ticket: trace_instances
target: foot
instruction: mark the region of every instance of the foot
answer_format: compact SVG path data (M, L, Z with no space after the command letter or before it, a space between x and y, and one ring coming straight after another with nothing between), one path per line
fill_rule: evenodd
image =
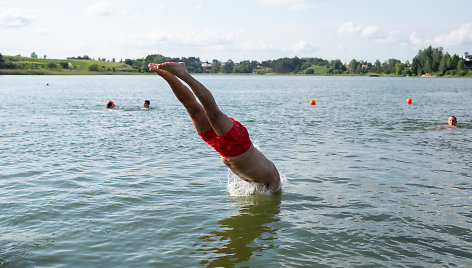
M159 64L149 63L148 65L149 71L152 71L157 72L158 68L159 68L158 65Z
M162 69L167 71L179 77L181 77L186 74L187 74L187 70L185 64L186 63L180 62L164 62L166 63L158 64L158 69Z
M176 77L174 75L167 71L163 69L159 68L159 64L149 63L148 67L149 69L149 71L153 71L157 74L164 78L168 77L168 78L172 77Z

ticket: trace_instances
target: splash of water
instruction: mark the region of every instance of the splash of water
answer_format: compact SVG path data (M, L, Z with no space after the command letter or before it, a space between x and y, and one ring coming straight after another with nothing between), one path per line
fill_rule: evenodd
M267 188L264 184L245 181L239 178L236 174L232 173L230 169L228 169L227 182L227 193L231 196L246 196L253 195L259 193L270 194L277 191L281 191L286 184L288 180L284 174L280 173L280 184L278 190L272 190Z
M248 182L241 179L228 168L227 181L227 191L230 196L246 196L253 195L257 193L261 193L270 194L274 192L282 191L284 185L286 185L288 181L286 176L279 171L280 177L280 184L278 189L274 190L268 189L265 185L260 183ZM260 150L259 146L254 141L253 144L258 150Z

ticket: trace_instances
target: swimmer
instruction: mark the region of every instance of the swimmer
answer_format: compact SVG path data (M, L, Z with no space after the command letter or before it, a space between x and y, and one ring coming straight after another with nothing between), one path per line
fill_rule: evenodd
M106 108L109 109L113 109L115 106L114 102L110 100L107 102L107 104Z
M457 119L455 116L451 115L448 119L448 125L445 125L445 127L455 128L459 127L457 125L456 127Z
M150 109L150 100L145 100L143 104L143 107L140 109L146 110Z
M265 157L258 149L253 146L246 128L234 119L227 116L221 111L216 103L214 98L209 90L187 72L186 65L182 62L167 62L160 64L149 63L149 70L153 71L167 81L177 99L182 103L191 118L198 135L208 144L220 153L222 162L234 173L241 179L249 182L260 183L271 190L280 190L280 176L278 171L274 164ZM190 88L184 85L180 80L186 83Z

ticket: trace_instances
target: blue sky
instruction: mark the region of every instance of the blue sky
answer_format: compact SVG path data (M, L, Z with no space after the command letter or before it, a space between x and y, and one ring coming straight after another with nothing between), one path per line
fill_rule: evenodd
M150 54L159 54L171 57L198 57L203 61L217 59L221 61L266 60L287 57L318 57L330 60L337 59L347 62L353 59L373 62L377 59L383 61L393 58L403 61L412 59L420 50L428 46L441 47L451 54L461 54L466 51L472 53L472 17L470 13L472 1L468 0L445 1L433 0L398 0L394 1L354 0L174 0L105 1L85 0L78 1L56 0L0 0L0 52L4 55L17 55L30 56L33 51L41 57L45 55L49 58L62 58L87 55L93 58L120 59L131 59L142 58Z

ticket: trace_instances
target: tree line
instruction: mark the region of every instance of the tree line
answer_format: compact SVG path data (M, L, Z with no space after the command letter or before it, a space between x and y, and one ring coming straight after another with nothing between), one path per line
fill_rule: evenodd
M150 62L157 63L162 63L167 61L176 62L184 62L190 72L197 73L268 73L291 74L344 75L356 75L379 74L399 76L410 76L431 75L442 76L446 75L457 76L472 75L472 61L467 61L454 54L452 57L448 52L444 53L442 47L436 48L430 46L420 51L411 61L402 62L396 59L389 59L383 62L377 60L373 63L365 61L353 59L348 63L343 63L340 59L332 60L328 60L320 58L301 58L297 57L289 58L281 58L274 60L268 60L260 62L246 60L236 63L231 60L223 62L214 59L211 63L201 62L199 58L193 57L185 58L172 58L163 56L159 54L149 55L145 58L136 60L126 59L124 62L134 67L135 71L148 72L147 66Z
M454 54L453 56L444 52L442 47L436 48L430 46L420 51L411 61L402 62L396 59L389 59L383 62L377 60L373 63L365 61L353 59L348 63L343 63L340 59L332 60L328 60L320 58L298 57L289 58L287 57L274 60L267 60L262 62L246 60L236 63L231 60L224 62L215 59L211 62L203 62L197 57L188 57L176 58L168 57L158 54L153 54L140 59L130 59L120 60L127 68L121 71L143 73L149 72L147 65L150 63L177 62L184 62L191 73L222 73L226 74L267 73L290 74L323 75L364 75L373 74L397 76L418 76L422 75L449 76L463 76L468 75L472 76L472 60L466 60ZM101 67L95 62L89 64L87 70L97 72L110 70L110 68ZM16 66L10 62L5 62L0 53L0 68L16 68ZM93 60L86 55L85 56L69 57L66 59L85 60ZM103 62L108 61L104 58L99 58L98 62ZM67 64L59 64L59 67L68 68ZM33 52L31 57L35 58L38 56ZM50 63L51 67L57 67ZM115 63L114 57L111 61ZM113 67L111 71L116 71Z

